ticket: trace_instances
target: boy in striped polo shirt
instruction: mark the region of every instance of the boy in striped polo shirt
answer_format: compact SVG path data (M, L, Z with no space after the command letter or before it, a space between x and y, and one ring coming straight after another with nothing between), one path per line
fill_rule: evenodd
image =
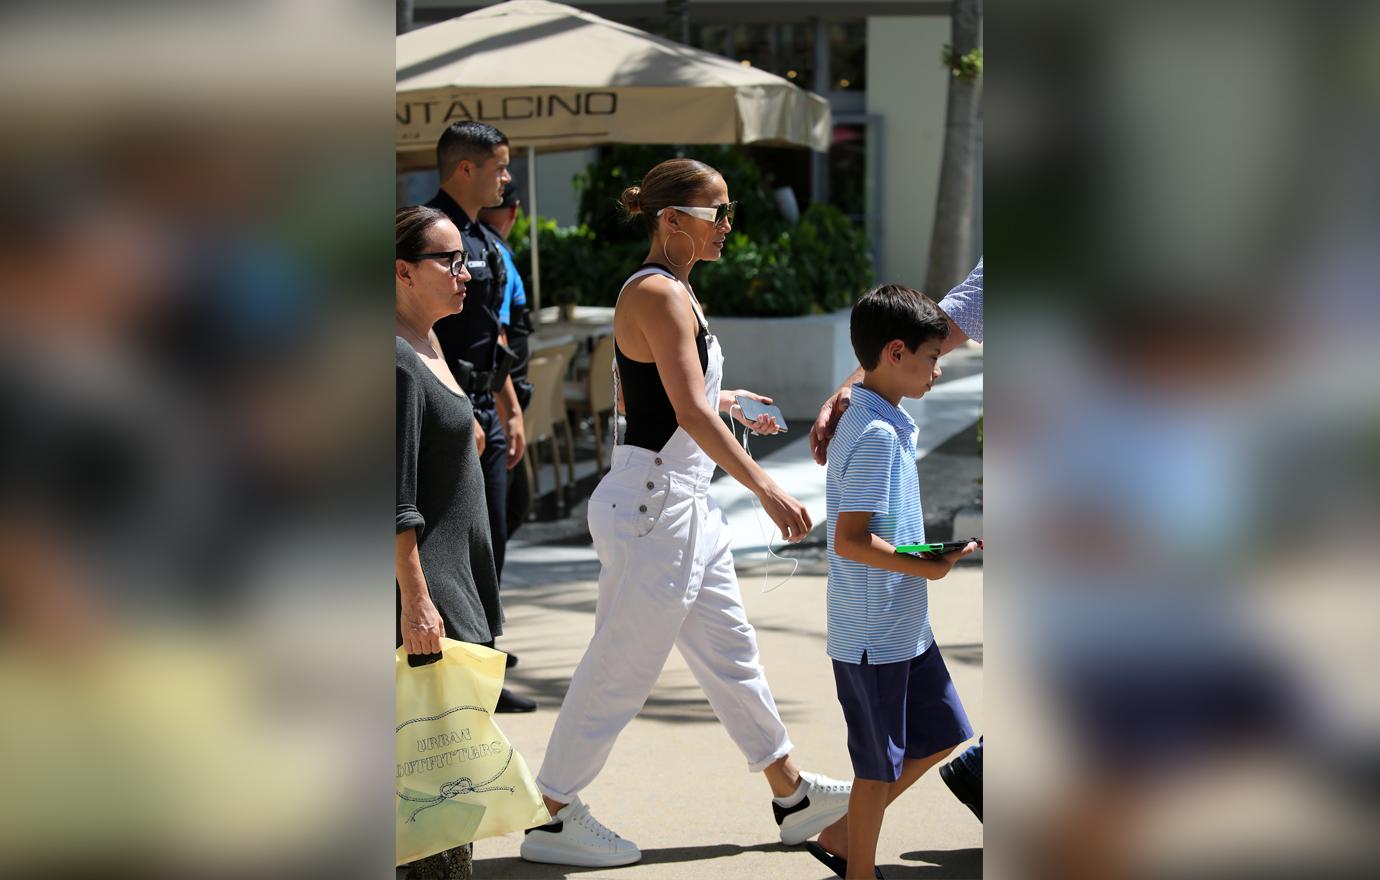
M852 344L864 371L864 380L852 388L851 405L841 417L829 449L827 477L828 547L828 650L847 727L849 752L856 776L846 817L826 830L809 850L843 877L881 877L875 866L875 852L885 806L973 733L930 630L926 583L944 577L959 559L977 550L976 544L932 559L895 554L894 546L925 542L924 525L916 468L916 424L899 405L902 398L922 398L941 374L937 363L948 328L945 316L922 292L898 285L884 285L863 296L853 308L850 327Z

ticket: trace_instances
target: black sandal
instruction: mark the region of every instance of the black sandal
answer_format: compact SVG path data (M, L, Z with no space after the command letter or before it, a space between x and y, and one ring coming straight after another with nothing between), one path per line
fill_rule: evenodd
M829 852L816 842L809 840L806 844L807 851L831 870L840 878L845 878L847 873L847 860ZM884 880L884 876L878 867L874 866L874 876L880 880Z

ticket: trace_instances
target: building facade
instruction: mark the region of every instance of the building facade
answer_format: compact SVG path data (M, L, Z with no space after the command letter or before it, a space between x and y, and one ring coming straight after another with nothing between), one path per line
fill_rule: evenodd
M951 41L949 3L896 0L687 0L682 17L667 19L668 3L642 0L607 0L569 4L609 19L676 39L782 76L828 99L834 115L833 141L828 154L793 149L749 148L779 186L790 186L800 207L817 200L834 204L866 229L873 243L877 278L921 286L926 273L943 143L949 74L942 61L944 45ZM542 155L538 170L539 212L564 224L576 223L577 198L569 181L598 155L594 149ZM475 0L414 0L413 27L423 27L493 3ZM435 174L414 176L407 184L406 196L434 192ZM981 170L979 166L973 254L981 253ZM525 183L525 168L518 162L514 173Z

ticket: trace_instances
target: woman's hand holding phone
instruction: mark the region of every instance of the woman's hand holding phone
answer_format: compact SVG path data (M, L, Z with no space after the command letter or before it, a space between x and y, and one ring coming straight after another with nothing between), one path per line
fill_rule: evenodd
M772 406L772 399L744 389L722 392L720 396L720 411L729 413L737 421L760 435L770 435L787 431L784 418L779 417L779 409L772 407L773 412L767 412L766 408Z

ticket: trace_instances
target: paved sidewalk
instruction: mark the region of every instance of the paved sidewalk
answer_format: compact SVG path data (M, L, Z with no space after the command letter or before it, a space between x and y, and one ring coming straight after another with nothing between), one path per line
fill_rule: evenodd
M491 878L826 878L832 875L803 849L780 845L770 807L770 792L761 776L747 773L742 757L718 723L680 655L675 650L643 712L623 732L603 773L583 795L596 817L644 849L640 864L618 869L584 869L530 864L517 858L521 835L481 841L475 845L474 878ZM498 715L500 725L536 773L570 675L592 633L598 571L588 547L529 547L505 569L506 634L498 647L519 654L522 663L509 673L509 684L539 701L542 709L531 715ZM802 573L775 591L763 595L761 572L740 569L745 605L758 633L764 665L802 767L842 778L851 778L842 720L825 651L825 578ZM888 878L973 878L982 874L982 827L931 772L889 809L877 860ZM930 589L931 614L938 640L976 730L983 730L982 673L982 567L962 566ZM772 584L788 570L773 562Z
M624 730L603 773L583 795L597 818L641 847L645 856L638 865L613 869L583 869L527 864L518 857L521 834L476 843L474 878L827 878L833 875L802 848L780 845L765 780L746 771L744 760L721 727L678 652L674 651L642 713ZM745 605L758 634L763 662L802 768L851 779L844 726L825 649L825 565L821 527L806 545L780 551L802 562L795 578L764 594L763 563L769 561L767 585L777 585L790 570L791 563L768 559L761 534L771 525L753 509L748 494L730 479L720 478L710 491L728 513ZM531 715L498 715L500 725L536 773L570 676L592 634L598 570L580 506L561 521L528 525L508 547L503 594L507 620L499 648L517 653L522 663L508 675L511 687L536 698L542 709ZM888 878L974 878L982 875L982 826L931 772L889 809L877 860ZM935 461L953 479L935 484L936 474L925 470L924 458L971 433L982 403L981 349L958 352L946 366L948 374L925 400L906 404L922 428L918 456L929 508L972 503L978 489L970 468ZM968 563L930 588L931 620L975 730L982 732L982 566ZM763 439L756 451L773 477L824 519L824 471L810 460L804 422L788 436ZM977 459L964 445L961 457Z

